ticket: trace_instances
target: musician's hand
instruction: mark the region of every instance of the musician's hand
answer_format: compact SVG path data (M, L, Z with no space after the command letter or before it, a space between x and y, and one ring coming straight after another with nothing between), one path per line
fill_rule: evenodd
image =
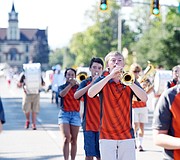
M76 79L70 79L69 81L71 85L72 86L76 85L78 83Z
M96 72L94 76L92 78L92 84L99 76L100 75Z
M119 66L115 66L112 70L110 74L111 77L114 78L118 78L116 77L120 78L120 77L123 73L123 67Z

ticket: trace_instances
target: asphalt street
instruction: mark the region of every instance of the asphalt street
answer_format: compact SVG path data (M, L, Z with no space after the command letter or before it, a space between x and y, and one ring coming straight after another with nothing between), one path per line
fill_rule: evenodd
M62 145L63 139L57 123L59 109L56 105L51 103L51 93L41 92L41 97L40 101L41 105L40 113L38 114L37 121L37 130L28 129L24 129L25 118L23 113L21 109L22 97L22 89L17 88L15 82L12 82L11 86L8 86L5 78L1 77L0 80L0 93L4 107L6 122L3 127L3 131L0 135L0 160L63 160ZM137 160L158 160L162 159L162 148L158 147L153 144L152 137L152 131L151 127L152 119L152 110L149 113L149 123L145 125L145 133L143 145L144 149L144 152L137 151L136 154ZM83 147L83 139L82 130L80 130L78 137L78 147L76 160L81 160L85 159Z

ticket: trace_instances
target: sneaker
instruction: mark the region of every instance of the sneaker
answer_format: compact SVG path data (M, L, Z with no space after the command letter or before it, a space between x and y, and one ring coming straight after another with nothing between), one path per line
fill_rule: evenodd
M37 129L35 124L32 124L32 129L35 130Z
M139 149L140 152L144 151L142 146L140 144Z
M28 121L26 121L25 126L24 128L27 129L29 128L30 122Z

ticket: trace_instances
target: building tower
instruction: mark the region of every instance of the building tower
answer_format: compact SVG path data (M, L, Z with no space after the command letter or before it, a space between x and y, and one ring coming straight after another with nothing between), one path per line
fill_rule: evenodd
M8 24L7 35L7 40L19 40L20 38L20 31L18 25L18 14L15 10L14 4L13 2L11 12L9 14L9 18L8 22L9 26Z

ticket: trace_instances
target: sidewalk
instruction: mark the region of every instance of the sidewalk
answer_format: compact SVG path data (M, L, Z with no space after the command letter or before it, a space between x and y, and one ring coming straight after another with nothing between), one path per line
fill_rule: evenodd
M0 160L63 160L62 145L63 140L57 122L57 115L59 111L55 104L50 104L50 99L47 94L42 93L41 100L41 110L38 116L37 121L37 130L33 130L30 128L27 130L24 129L24 116L21 109L21 98L2 98L4 106L6 121L5 125L3 127L4 131L0 135ZM84 159L83 142L82 131L79 132L78 143L77 160L81 160Z

